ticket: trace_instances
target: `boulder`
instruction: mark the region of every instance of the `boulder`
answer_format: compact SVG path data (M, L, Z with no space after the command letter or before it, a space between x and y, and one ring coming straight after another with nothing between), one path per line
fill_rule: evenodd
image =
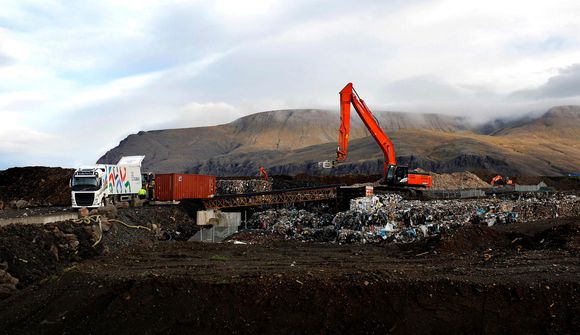
M89 210L85 207L81 208L80 208L78 212L79 218L81 218L89 216Z
M117 209L114 205L110 204L104 207L101 207L98 209L100 214L110 219L116 218L117 216Z
M130 206L129 202L125 201L121 201L123 202L119 202L114 205L118 208L129 208Z
M23 209L29 206L29 202L25 200L21 199L17 201L16 200L15 207L18 209Z

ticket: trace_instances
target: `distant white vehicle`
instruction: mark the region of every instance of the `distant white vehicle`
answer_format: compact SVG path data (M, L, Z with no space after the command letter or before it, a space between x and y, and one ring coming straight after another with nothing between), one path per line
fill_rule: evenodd
M95 208L119 201L128 201L137 197L139 191L142 187L141 170L141 164L145 156L129 156L122 157L116 165L103 164L81 167L75 171L70 183L71 191L72 208L78 208L84 207L91 208Z
M335 167L335 163L334 162L329 160L324 160L326 161L318 162L318 166L319 168L330 169Z

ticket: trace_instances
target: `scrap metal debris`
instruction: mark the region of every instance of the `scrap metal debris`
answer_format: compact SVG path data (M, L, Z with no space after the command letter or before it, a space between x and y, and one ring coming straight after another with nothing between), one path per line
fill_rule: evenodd
M261 179L252 179L244 180L240 179L232 180L226 180L222 179L217 181L217 194L221 195L234 194L256 193L263 192L267 192L272 190L272 177L268 181Z

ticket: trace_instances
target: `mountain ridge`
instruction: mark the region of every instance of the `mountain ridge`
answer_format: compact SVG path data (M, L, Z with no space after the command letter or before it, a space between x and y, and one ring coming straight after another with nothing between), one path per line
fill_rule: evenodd
M130 135L99 159L98 163L114 163L123 155L142 154L146 156L143 169L154 172L177 172L206 173L220 175L254 175L261 165L275 173L293 174L300 173L320 174L333 173L382 173L382 155L378 147L358 118L352 116L349 155L347 162L333 171L319 170L316 162L334 158L337 142L339 119L338 113L325 110L311 109L270 111L248 115L226 124L216 126L148 131ZM438 114L424 114L389 112L375 112L382 129L392 138L399 162L437 172L450 172L466 170L485 169L500 173L515 175L543 174L554 175L570 172L580 165L580 106L556 106L537 118L522 118L518 121L496 123L485 126L473 126L468 118Z

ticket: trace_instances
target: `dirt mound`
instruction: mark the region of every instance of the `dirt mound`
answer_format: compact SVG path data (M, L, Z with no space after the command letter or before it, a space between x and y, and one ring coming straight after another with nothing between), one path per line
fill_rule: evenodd
M509 235L512 240L512 246L519 250L524 248L531 250L565 250L576 251L580 249L580 221L577 217L575 220L564 220L564 224L559 224L556 222L553 226L532 235L515 232L510 233Z
M438 334L507 333L528 334L577 333L579 292L577 258L565 253L535 252L526 257L516 253L495 256L485 263L480 257L449 257L441 253L404 258L373 245L344 246L303 243L275 243L258 246L177 242L157 242L149 247L98 259L78 266L49 281L36 285L0 304L0 333L13 334L113 333L168 334L192 333L201 334Z
M27 207L44 206L71 206L71 196L69 184L70 179L74 173L74 169L69 169L46 167L23 167L21 168L11 168L0 172L0 201L7 203L14 202L20 200L26 201L21 205Z
M509 241L506 235L491 228L486 226L469 224L452 231L451 231L449 235L442 237L438 250L443 252L459 254L466 252L477 251L483 251L489 249L505 248L509 245Z
M433 172L429 174L432 176L433 182L432 189L457 189L480 188L487 188L491 185L481 179L476 175L470 172L457 172L449 174L438 174Z
M6 278L15 277L19 282L17 288L21 289L52 275L60 273L68 266L101 255L110 254L122 249L127 250L145 248L155 240L187 240L199 230L185 208L181 206L161 207L124 208L107 214L110 217L97 220L93 215L88 222L67 221L40 225L31 225L13 224L0 229L0 265L5 264Z
M10 225L0 230L0 262L6 262L8 266L7 272L20 280L20 287L25 287L62 269L67 265L98 254L102 249L92 248L91 231L84 229L84 227L67 222L42 225Z
M118 214L118 218L123 221L150 227L154 226L159 227L163 239L168 240L186 241L198 232L200 227L195 225L196 207L188 207L191 205L187 202L179 206L150 206L130 208L120 210Z

